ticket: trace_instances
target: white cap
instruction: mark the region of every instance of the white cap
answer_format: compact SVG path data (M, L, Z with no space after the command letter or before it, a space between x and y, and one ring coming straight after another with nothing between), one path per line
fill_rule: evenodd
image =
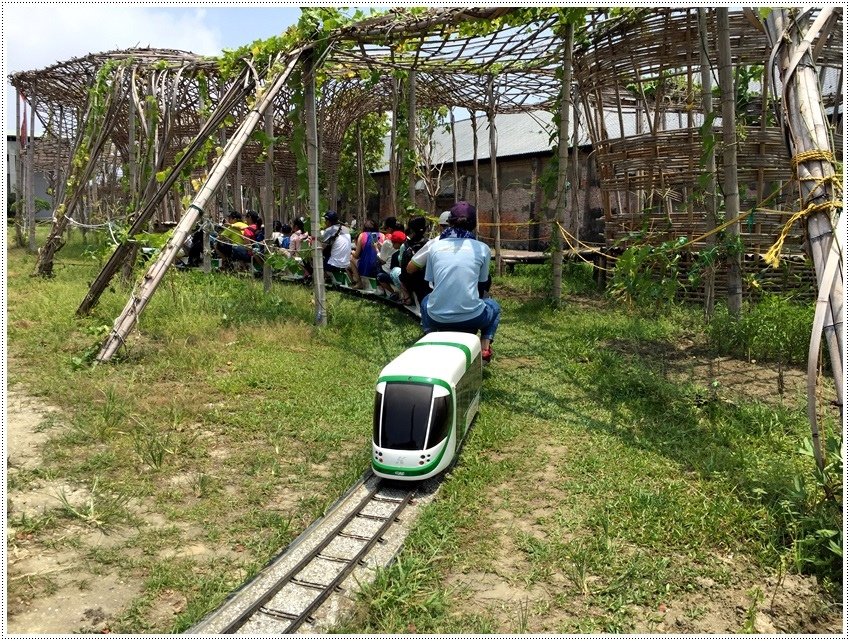
M451 212L449 211L445 211L440 214L439 219L439 224L444 226L448 226L449 222L449 218L451 214Z

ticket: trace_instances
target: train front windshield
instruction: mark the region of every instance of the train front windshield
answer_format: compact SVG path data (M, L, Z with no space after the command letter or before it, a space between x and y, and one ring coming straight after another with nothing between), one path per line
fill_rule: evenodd
M383 393L376 392L373 422L373 439L375 444L382 448L401 450L420 450L432 448L438 444L447 436L449 427L449 396L434 396L434 385L417 383L387 382Z

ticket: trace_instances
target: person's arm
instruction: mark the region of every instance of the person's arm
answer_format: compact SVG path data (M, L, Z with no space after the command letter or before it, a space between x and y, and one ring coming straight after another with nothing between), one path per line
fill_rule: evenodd
M413 274L426 267L427 262L427 258L431 242L430 241L416 252L408 263L405 271L409 274Z
M362 248L362 242L363 234L361 233L357 238L355 249L353 253L353 258L358 259L360 256Z

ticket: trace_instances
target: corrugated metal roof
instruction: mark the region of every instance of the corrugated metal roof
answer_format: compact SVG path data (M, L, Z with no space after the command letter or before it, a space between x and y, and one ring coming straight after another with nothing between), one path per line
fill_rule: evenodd
M498 114L495 118L497 138L497 158L503 158L549 152L556 144L557 126L551 113L545 110L511 114ZM609 138L637 135L638 131L638 118L634 110L623 109L621 128L617 109L607 109L604 114L605 127ZM472 119L455 121L457 163L473 161L473 140ZM452 142L450 129L446 127L436 130L432 138L434 147L432 165L452 163ZM478 141L478 161L488 161L490 157L489 130L486 116L476 118ZM663 114L666 129L677 129L687 126L687 114L667 112ZM384 139L384 153L381 166L374 173L388 173L389 163L389 135ZM584 118L580 116L578 146L585 146L591 143L585 127ZM641 132L649 132L650 126L645 113L640 110ZM702 113L694 113L695 126L700 126L703 121Z

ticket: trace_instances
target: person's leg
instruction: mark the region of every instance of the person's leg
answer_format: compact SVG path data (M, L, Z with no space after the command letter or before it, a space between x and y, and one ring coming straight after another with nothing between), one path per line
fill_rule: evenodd
M500 322L501 309L498 303L493 298L487 298L483 301L485 304L485 315L484 324L481 329L482 333L482 346L485 339L488 347L494 338Z
M358 270L357 259L351 257L348 269L348 275L354 289L362 289L363 285L361 282L360 275Z
M428 297L427 296L421 301L420 308L421 326L424 334L429 334L437 329L434 323L427 313L427 301Z

